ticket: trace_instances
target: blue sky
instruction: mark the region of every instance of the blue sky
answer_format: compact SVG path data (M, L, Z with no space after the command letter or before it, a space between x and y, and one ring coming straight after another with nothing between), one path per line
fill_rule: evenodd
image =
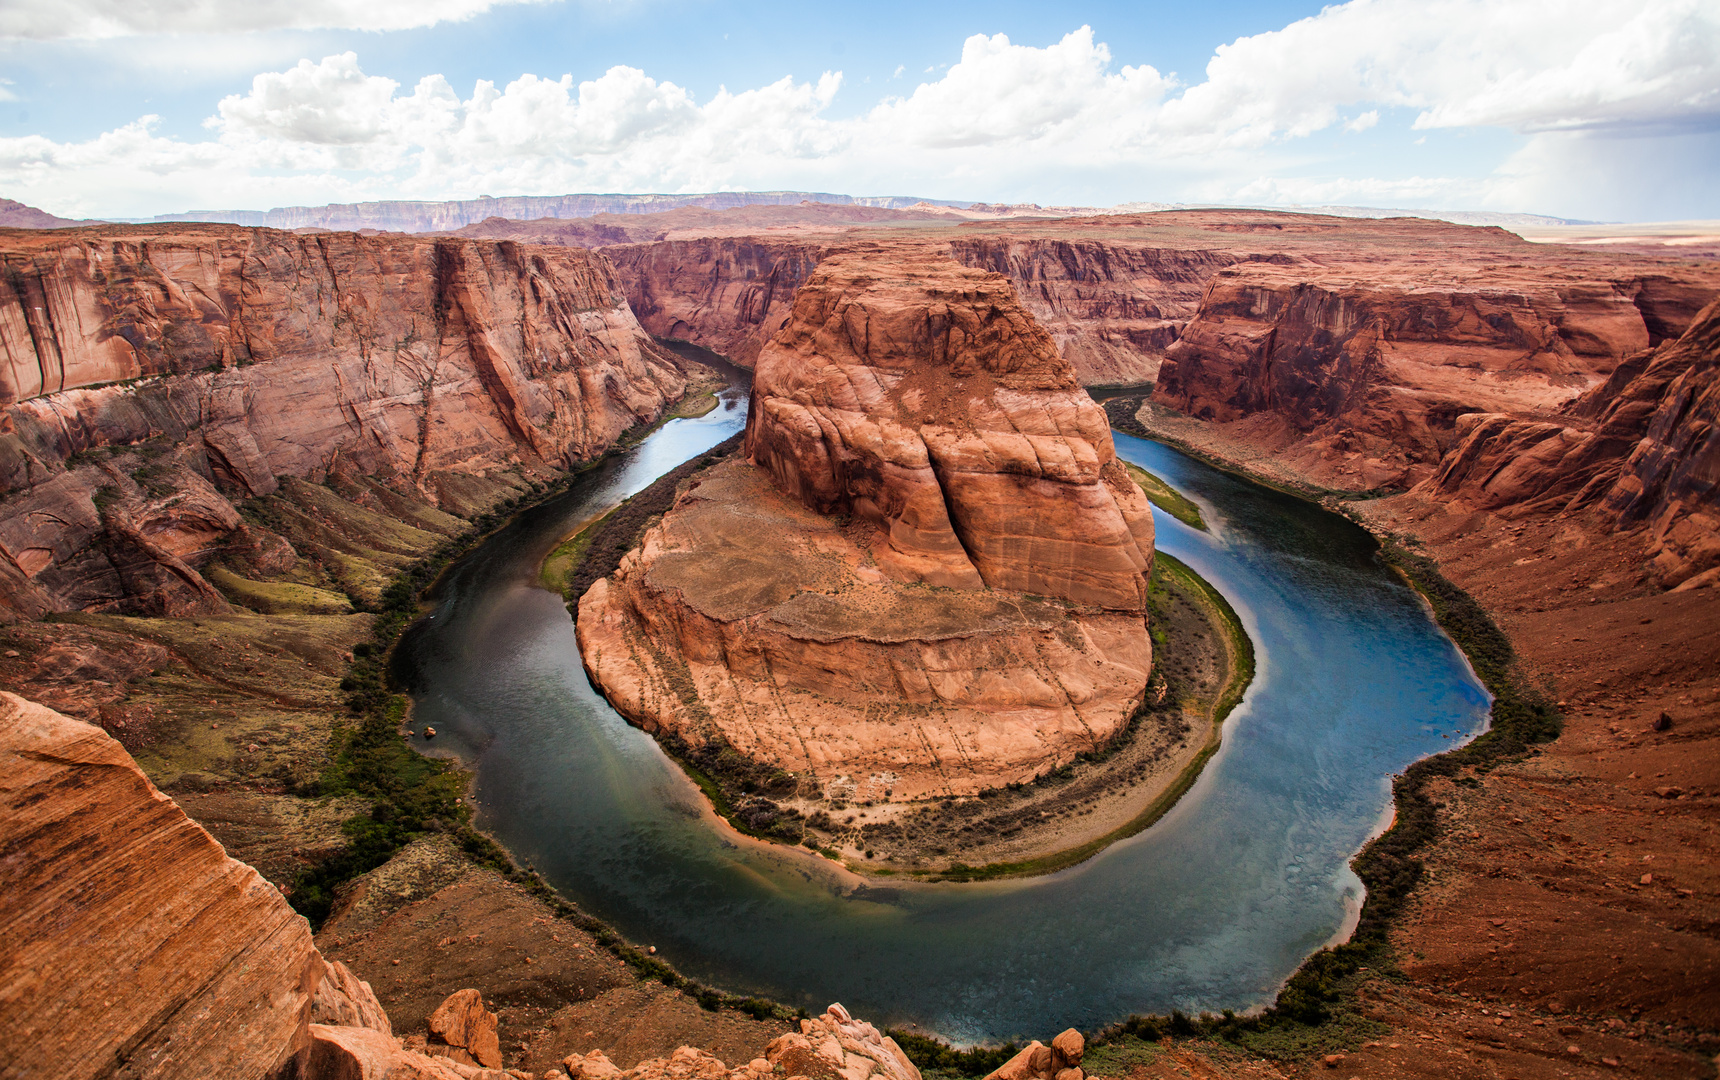
M120 215L371 199L608 191L794 188L1074 205L1185 201L1403 206L1521 211L1615 221L1720 216L1720 7L1708 0L1360 0L1324 8L1310 3L741 4L698 0L251 0L7 0L0 28L0 193L67 215Z

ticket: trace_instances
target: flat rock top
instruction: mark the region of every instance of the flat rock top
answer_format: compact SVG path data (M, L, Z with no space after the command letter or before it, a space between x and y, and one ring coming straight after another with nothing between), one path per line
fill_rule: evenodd
M1010 592L958 590L890 581L877 567L868 548L883 536L868 524L850 525L816 514L780 492L763 470L735 459L701 474L700 483L682 496L647 551L647 580L653 588L678 590L689 607L711 618L729 623L765 613L774 627L795 637L823 641L856 638L885 642L942 639L1057 625L1071 616L1064 606Z

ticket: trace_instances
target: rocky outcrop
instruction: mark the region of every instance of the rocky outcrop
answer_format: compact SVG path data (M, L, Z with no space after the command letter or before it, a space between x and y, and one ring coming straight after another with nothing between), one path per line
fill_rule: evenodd
M1072 1028L1066 1030L1054 1038L1049 1047L1035 1039L1003 1065L988 1075L984 1080L1083 1080L1085 1074L1081 1067L1085 1046L1084 1038L1078 1030Z
M427 1022L430 1035L428 1049L431 1054L448 1057L457 1062L499 1069L502 1063L497 1031L498 1021L494 1013L485 1008L481 995L476 990L464 989L450 996L430 1016Z
M1626 527L1647 526L1651 570L1662 586L1677 586L1720 565L1720 300L1702 311L1682 337L1627 359L1605 383L1579 398L1556 420L1523 420L1507 414L1471 414L1458 418L1459 443L1425 487L1427 495L1510 517L1598 508Z
M122 747L99 729L0 690L0 931L0 1075L10 1080L219 1077L223 1080L504 1080L496 1020L475 989L456 991L429 1017L429 1036L415 1035L416 1051L394 1036L389 1018L368 983L318 953L305 920L253 868L229 858L215 841L145 777Z
M95 605L113 610L141 597L143 610L190 613L220 609L220 596L198 579L197 568L215 546L269 541L246 536L232 502L273 492L280 476L377 475L434 503L444 498L445 478L509 467L556 467L600 453L628 428L654 419L686 386L680 361L657 348L634 320L604 259L580 249L523 248L506 242L291 234L212 226L15 234L0 242L0 549L0 610L28 616Z
M120 745L96 728L0 691L0 866L0 1062L7 1078L150 1077L289 1077L298 1075L310 1051L309 1023L324 965L304 920L251 868L226 857L220 846L145 778Z
M964 237L950 243L950 252L962 264L1003 274L1012 281L1024 306L1050 333L1084 385L1149 383L1156 378L1164 354L1196 311L1207 281L1219 270L1243 257L1226 250L1150 246L1093 239L999 237Z
M1049 333L1083 385L1151 382L1164 351L1195 311L1207 278L1241 256L1222 251L1150 247L1093 240L962 237L945 245L929 239L911 258L935 257L944 250L964 265L1009 277L1023 305ZM833 238L756 236L685 239L606 248L640 323L655 334L694 342L748 368L789 317L795 291L839 241ZM588 228L573 235L600 241Z
M828 783L840 780L883 800L971 792L1040 774L1109 741L1139 705L1152 664L1143 611L1153 540L1149 506L1115 458L1107 423L1046 335L1020 307L1006 279L934 258L906 259L888 248L858 250L826 259L796 298L793 320L759 357L743 460L704 472L611 579L596 583L580 602L578 630L586 667L623 715L648 729L700 746L721 740L748 757Z
M732 1069L714 1055L689 1047L680 1047L670 1057L647 1060L624 1072L615 1066L601 1051L571 1055L561 1063L569 1080L762 1080L773 1075L818 1080L921 1080L921 1074L893 1039L881 1034L872 1024L853 1019L840 1004L832 1004L822 1016L800 1020L800 1031L782 1035L770 1043L763 1058Z
M1439 460L1463 438L1455 422L1466 413L1547 414L1605 381L1627 357L1683 332L1720 282L1720 277L1692 266L1681 277L1577 258L1557 264L1540 252L1517 252L1503 239L1490 251L1469 234L1493 232L1420 222L1422 233L1454 232L1453 244L1441 247L1438 234L1423 237L1433 251L1339 262L1323 254L1281 262L1246 262L1221 270L1210 282L1196 314L1167 352L1154 401L1201 419L1221 423L1270 419L1250 429L1252 437L1283 438L1316 477L1334 463L1359 456L1370 458L1370 486L1407 486L1431 476Z
M641 325L655 335L691 342L718 353L740 366L752 368L761 350L789 319L795 293L829 249L826 244L792 240L724 237L612 247L605 251L625 289L627 300Z
M359 979L342 961L326 962L324 976L317 989L313 1002L312 1023L330 1026L367 1028L389 1036L393 1035L391 1022L368 982Z
M1152 545L1151 517L1144 498L1116 459L1105 414L1085 394L1045 333L1020 306L1007 279L932 259L909 261L886 249L831 257L797 296L792 321L759 359L744 452L785 491L821 514L856 514L887 533L877 555L896 579L961 588L987 587L1035 593L1106 608L1142 612Z
M803 1076L818 1080L921 1080L920 1072L894 1040L880 1033L872 1024L852 1018L843 1006L833 1003L823 1015L801 1020L799 1032L781 1035L767 1047L765 1057L769 1063L790 1076Z

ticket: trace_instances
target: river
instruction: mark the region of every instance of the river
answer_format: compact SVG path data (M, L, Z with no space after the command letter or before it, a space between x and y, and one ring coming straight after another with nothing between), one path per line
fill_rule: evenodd
M520 515L450 570L435 593L433 614L408 633L399 655L413 687L416 717L438 728L437 750L457 753L475 769L478 822L573 900L702 982L820 1011L834 1000L880 1025L912 1025L960 1043L1044 1037L1071 1025L1089 1030L1132 1013L1244 1009L1266 1003L1303 958L1353 925L1362 890L1347 861L1390 816L1390 776L1483 730L1489 698L1413 592L1378 559L1373 539L1347 519L1212 468L1161 445L1117 433L1118 454L1162 477L1201 505L1213 533L1196 532L1154 509L1159 547L1192 566L1231 600L1257 645L1257 680L1225 725L1223 746L1185 798L1152 828L1063 873L1037 879L956 885L860 884L815 856L737 839L717 826L698 792L645 734L625 723L588 684L562 598L536 586L540 560L570 529L745 426L745 389L733 387L708 416L668 422L639 446L582 476L568 493Z

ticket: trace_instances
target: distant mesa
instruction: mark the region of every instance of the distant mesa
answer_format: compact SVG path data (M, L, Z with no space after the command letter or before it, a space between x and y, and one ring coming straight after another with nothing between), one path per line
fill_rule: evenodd
M80 220L62 218L14 200L0 198L0 228L33 229L57 229L104 223L90 219Z

